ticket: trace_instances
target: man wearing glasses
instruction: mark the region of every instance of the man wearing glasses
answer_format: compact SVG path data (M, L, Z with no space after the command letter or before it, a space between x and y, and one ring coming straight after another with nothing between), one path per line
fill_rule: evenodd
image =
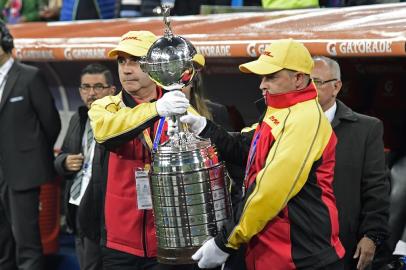
M99 228L100 226L98 212L94 205L102 200L97 200L94 198L100 198L100 191L94 192L93 187L100 186L100 177L98 174L99 170L93 160L97 161L100 152L96 146L87 113L92 103L96 100L109 95L113 95L115 91L112 74L105 66L98 64L90 64L83 69L81 73L81 82L79 88L79 92L82 100L86 106L79 107L77 112L72 117L70 121L67 133L62 146L62 151L56 158L54 164L58 174L64 177L67 182L65 192L65 209L68 225L73 231L75 235L75 240L76 252L81 269L94 270L101 269L101 253L99 243L100 235ZM90 181L94 182L89 186Z
M360 114L354 112L342 102L336 98L342 86L340 68L337 62L327 57L318 56L314 58L315 66L311 74L318 91L318 100L325 114L332 125L338 139L336 150L336 163L334 177L334 189L339 212L340 238L346 250L345 261L345 269L365 269L373 260L376 248L388 233L389 184L386 177L385 168L384 146L382 138L383 134L383 126L381 121L375 118Z

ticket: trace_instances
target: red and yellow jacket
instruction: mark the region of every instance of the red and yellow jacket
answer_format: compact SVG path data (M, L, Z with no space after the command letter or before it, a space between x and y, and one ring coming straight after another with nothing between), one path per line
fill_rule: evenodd
M246 193L236 216L215 239L218 246L225 251L231 252L247 242L246 264L249 270L254 269L259 270L314 269L328 265L343 257L344 250L338 237L338 218L332 186L334 171L336 137L318 102L316 89L311 83L306 89L280 94L267 96L267 110L261 122L255 125L255 129L247 129L238 137L232 137L209 123L201 135L212 139L217 146L221 155L229 162L247 163L247 176L245 180ZM248 161L248 148L252 154L252 161Z
M105 194L104 213L105 231L103 237L107 247L124 252L143 257L155 257L157 253L156 231L153 217L152 210L139 210L137 206L137 197L135 179L135 170L148 168L151 161L151 148L160 118L156 110L156 102L137 103L130 95L123 91L117 95L106 97L96 101L92 104L89 114L96 141L106 147L109 151L108 159L103 166L107 180ZM160 142L164 142L168 139L166 135L167 126L165 122ZM162 95L162 91L157 87L159 99ZM190 112L196 113L191 107Z
M108 163L103 165L103 170L108 171L104 174L107 176L104 207L105 236L106 246L113 249L143 257L155 257L157 252L156 235L152 210L138 210L135 179L135 170L144 169L150 164L151 157L149 148L157 127L159 116L156 110L155 102L150 102L138 104L130 95L123 91L115 96L109 96L95 101L92 105L89 114L96 141L109 149ZM162 91L158 89L158 97L162 96ZM160 141L164 141L167 137L163 136Z

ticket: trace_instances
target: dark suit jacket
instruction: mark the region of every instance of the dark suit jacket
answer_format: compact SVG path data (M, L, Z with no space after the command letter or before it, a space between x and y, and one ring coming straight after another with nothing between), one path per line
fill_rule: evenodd
M389 184L386 172L383 139L383 126L381 121L375 118L360 114L354 112L343 103L337 100L337 110L332 125L338 139L336 150L336 160L334 188L339 214L340 238L346 250L346 269L357 269L349 265L355 261L351 258L354 254L357 243L365 234L371 234L387 236L388 232Z
M59 114L54 104L54 101L44 78L37 68L19 63L15 61L9 72L0 104L0 165L3 171L5 181L7 182L8 186L15 190L25 190L40 186L47 181L51 180L55 177L53 166L53 146L59 133L61 125Z

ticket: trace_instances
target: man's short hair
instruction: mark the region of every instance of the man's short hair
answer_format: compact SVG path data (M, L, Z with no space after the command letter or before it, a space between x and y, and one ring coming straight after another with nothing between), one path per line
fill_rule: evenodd
M93 63L88 65L81 71L81 78L86 74L102 74L105 76L106 82L110 86L114 84L114 81L113 76L110 70L105 66L101 64L97 63Z
M328 66L332 74L335 79L341 80L341 74L340 67L338 63L338 62L333 59L323 56L314 56L313 59L315 61L321 61L325 62Z

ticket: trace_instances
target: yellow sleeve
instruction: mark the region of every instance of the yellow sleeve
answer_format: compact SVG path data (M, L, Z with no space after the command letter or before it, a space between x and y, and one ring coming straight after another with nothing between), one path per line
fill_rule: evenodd
M100 143L102 143L109 139L114 138L141 127L149 121L157 117L158 117L155 102L149 103L142 103L133 108L125 107L120 97L121 93L115 96L110 96L94 101L88 113L94 134L95 140Z
M252 237L261 232L266 225L287 205L288 201L298 193L304 185L308 178L311 169L315 161L321 158L324 149L328 142L332 132L329 123L327 126L322 116L322 111L317 115L314 114L310 119L299 115L299 119L294 119L298 114L291 113L282 121L283 125L279 128L273 127L272 132L275 140L267 156L264 168L259 171L255 181L255 187L246 200L242 213L238 222L230 234L227 240L226 246L230 248L236 249L243 243L247 243ZM272 127L273 123L266 121L266 123Z

